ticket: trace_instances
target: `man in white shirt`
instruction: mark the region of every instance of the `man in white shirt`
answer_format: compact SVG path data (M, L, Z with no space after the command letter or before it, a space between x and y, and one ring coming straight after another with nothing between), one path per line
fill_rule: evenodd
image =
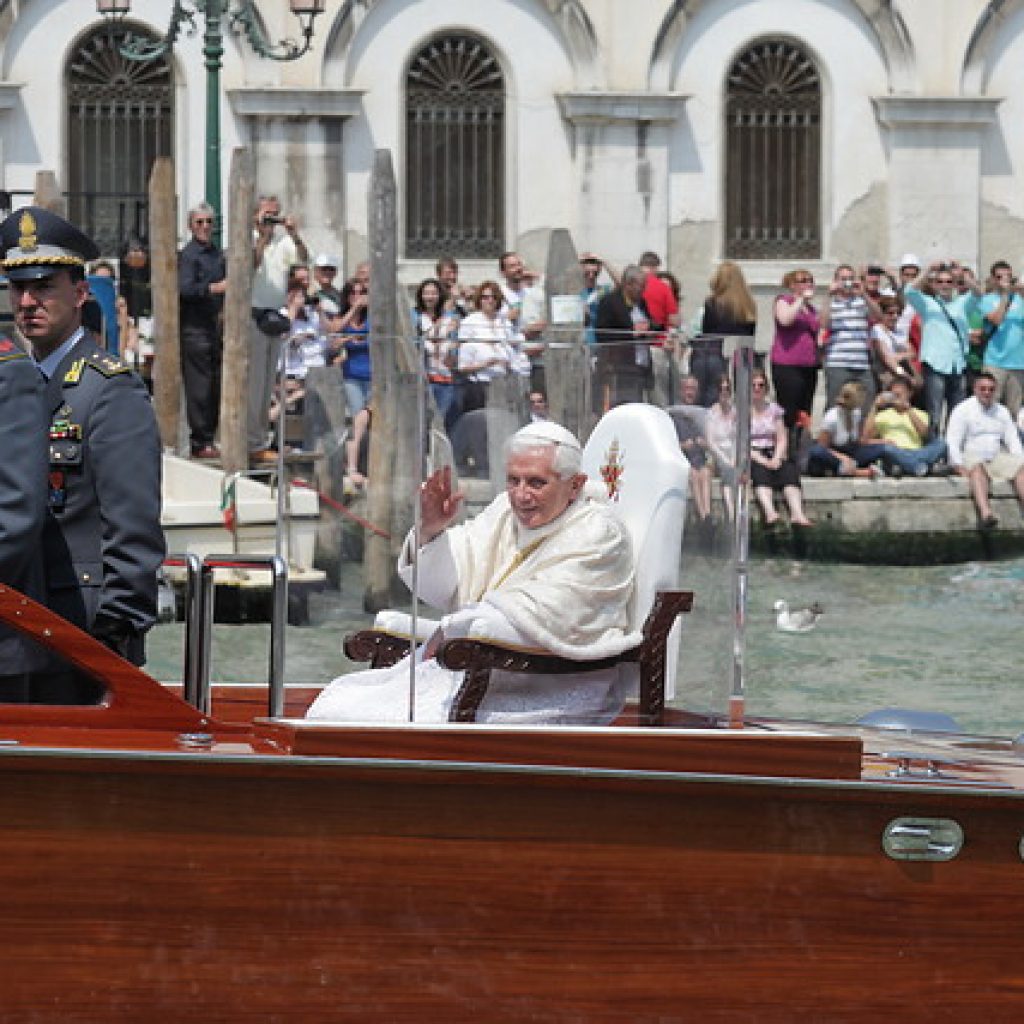
M415 674L416 721L446 721L462 682L462 674L441 667L432 656L443 638L482 636L582 661L613 656L638 644L640 635L630 631L628 608L634 585L634 559L627 530L607 505L584 494L586 476L579 472L581 453L577 439L566 429L549 421L526 425L512 437L507 463L507 490L472 521L454 526L463 495L452 491L450 470L437 472L422 486L418 589L421 599L446 612L435 635L417 655ZM608 723L619 711L631 677L615 668L564 675L526 675L496 671L476 717L480 722ZM408 716L410 671L407 659L390 669L370 670L340 677L324 690L309 711L307 717L343 721L403 721ZM414 540L409 534L399 564L399 572L411 587Z
M1024 514L1024 448L1009 411L995 400L997 381L991 373L983 371L974 382L974 395L957 405L950 416L947 432L948 457L957 474L967 476L982 527L989 530L999 525L999 519L992 511L989 499L989 481L1012 481L1021 509Z
M294 218L282 215L280 201L274 196L264 196L259 199L254 217L254 271L251 296L252 316L250 331L247 430L250 459L256 462L265 461L274 455L267 447L267 431L274 374L280 348L280 336L288 330L287 320L282 318L282 307L286 306L289 272L292 265L309 262L308 251L299 234ZM278 318L267 318L267 313L278 313Z

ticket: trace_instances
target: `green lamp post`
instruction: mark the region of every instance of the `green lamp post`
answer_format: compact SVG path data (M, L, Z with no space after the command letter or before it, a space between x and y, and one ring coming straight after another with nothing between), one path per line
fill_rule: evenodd
M174 0L169 25L163 38L155 42L130 34L120 51L126 59L144 61L159 59L171 51L183 27L187 24L189 34L195 34L197 14L203 17L203 51L205 60L207 91L205 163L205 199L217 213L217 229L218 243L221 227L220 90L219 81L223 55L222 22L226 16L231 31L245 35L252 49L261 57L282 61L296 60L311 49L315 19L325 10L326 0L290 0L291 12L298 17L302 38L301 42L289 38L273 44L266 37L254 0ZM119 21L131 12L131 0L96 0L98 13L112 21Z

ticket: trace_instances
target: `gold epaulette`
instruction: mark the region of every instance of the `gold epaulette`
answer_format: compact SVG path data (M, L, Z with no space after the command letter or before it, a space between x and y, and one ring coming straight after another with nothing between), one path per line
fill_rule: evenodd
M130 367L118 357L109 352L98 352L84 358L86 363L107 377L130 372Z

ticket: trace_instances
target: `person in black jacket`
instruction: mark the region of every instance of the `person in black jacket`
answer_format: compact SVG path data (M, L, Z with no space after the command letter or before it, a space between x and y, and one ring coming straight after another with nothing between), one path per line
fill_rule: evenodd
M207 203L200 203L189 211L189 228L193 237L178 254L181 364L192 457L198 459L219 458L220 453L214 444L219 415L222 350L222 312L226 283L225 255L212 241L215 211Z
M44 209L29 207L13 212L0 226L1 266L8 277L15 321L44 377L49 449L48 519L43 533L48 606L136 665L144 662L144 635L156 620L157 574L166 550L160 522L161 492L161 449L154 413L143 382L81 327L81 308L89 292L84 277L84 263L99 256L95 244L68 222ZM39 698L76 703L76 690L55 692Z
M628 266L622 273L619 286L604 296L598 303L594 321L597 362L595 382L595 410L602 412L616 405L644 400L652 385L651 357L647 339L651 337L649 313L642 297L646 281L645 272L636 266Z

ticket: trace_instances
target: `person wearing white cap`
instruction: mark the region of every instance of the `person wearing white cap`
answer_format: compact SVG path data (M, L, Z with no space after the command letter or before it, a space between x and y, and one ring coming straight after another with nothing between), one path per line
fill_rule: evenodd
M340 306L341 302L341 292L333 285L338 273L339 261L336 256L326 253L321 253L316 256L313 265L313 271L314 283L313 294L322 298L328 298Z
M616 655L639 642L639 635L630 631L628 609L634 584L633 555L627 531L607 505L585 493L586 475L580 472L581 444L568 430L551 421L536 421L518 431L508 443L507 488L479 516L463 525L454 525L464 495L453 489L450 469L439 470L422 485L417 584L419 598L446 612L435 635L417 655L415 721L446 721L463 675L441 667L432 656L441 640L461 636L482 636L579 660ZM626 686L617 668L584 674L528 676L496 671L476 717L478 722L556 723L608 723L622 707ZM308 712L310 718L347 721L402 721L408 718L409 659L393 667L340 676L321 693ZM415 536L409 533L399 561L399 574L412 587Z

